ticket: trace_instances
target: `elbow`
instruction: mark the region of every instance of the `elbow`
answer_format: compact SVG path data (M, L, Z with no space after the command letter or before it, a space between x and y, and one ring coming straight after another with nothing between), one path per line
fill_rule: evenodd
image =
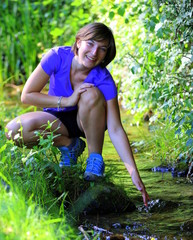
M21 103L25 104L25 103L26 99L25 101L25 96L22 92L21 97Z
M27 95L28 94L22 93L21 96L21 103L26 104L28 104Z

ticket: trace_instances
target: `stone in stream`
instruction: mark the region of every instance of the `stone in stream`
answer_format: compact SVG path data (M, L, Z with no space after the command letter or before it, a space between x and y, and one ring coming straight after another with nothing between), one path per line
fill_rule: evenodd
M98 213L102 214L115 213L132 212L137 208L127 195L125 191L118 186L116 186L112 183L107 183L101 182L103 183L94 183L94 186L90 187L84 191L74 203L72 207L71 208L70 212L72 215L76 215L80 213L89 214L93 214Z
M164 166L162 165L155 167L152 168L152 171L155 172L159 172L164 173L171 172L172 176L175 177L186 177L188 173L188 169L186 165L186 167L183 168L185 169L180 169L176 163L176 166L173 167L168 165L169 166Z
M191 233L193 233L193 221L191 220L189 221L187 221L183 223L180 227L180 230L183 231Z

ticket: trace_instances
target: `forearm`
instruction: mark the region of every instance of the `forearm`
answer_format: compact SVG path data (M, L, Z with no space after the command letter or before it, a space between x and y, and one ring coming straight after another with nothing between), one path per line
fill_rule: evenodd
M132 175L134 171L138 172L134 158L130 144L126 134L124 130L120 127L116 132L109 133L111 140L114 146L122 161L124 162L125 166L130 174L132 177Z
M45 94L37 92L31 92L33 93L28 93L22 94L21 99L22 103L31 105L44 108L56 108L58 107L58 103L59 97L57 96L52 96ZM68 107L68 98L63 97L61 100L60 107Z

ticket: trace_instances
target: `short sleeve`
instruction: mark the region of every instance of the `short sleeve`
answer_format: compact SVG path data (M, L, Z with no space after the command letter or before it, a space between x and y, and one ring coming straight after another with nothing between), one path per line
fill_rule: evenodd
M51 74L57 72L59 68L61 63L61 59L57 52L53 47L51 50L50 50L45 54L43 56L40 63L41 65L41 66L46 73L50 76L53 75Z
M93 83L103 94L106 101L110 100L116 97L117 97L117 88L113 79L109 71L105 68L101 68L100 66L96 66L89 74L85 81L86 82Z
M110 77L112 76L107 76L102 80L104 81L99 82L97 85L97 86L103 94L105 98L106 101L110 100L116 97L117 95L117 90L114 80Z

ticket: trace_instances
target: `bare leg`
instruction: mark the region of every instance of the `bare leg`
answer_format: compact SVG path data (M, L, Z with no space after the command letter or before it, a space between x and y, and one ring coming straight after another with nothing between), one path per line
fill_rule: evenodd
M78 124L81 130L84 131L87 141L89 153L97 153L102 154L102 151L104 139L104 135L106 123L106 112L105 101L104 97L100 91L96 88L91 88L84 92L81 96L78 106Z
M59 146L69 146L72 141L73 140L68 137L69 136L68 132L66 128L61 122L61 121L51 114L45 112L41 112L37 111L38 112L32 112L24 114L18 117L17 117L8 123L6 127L8 131L5 136L9 139L13 139L16 145L20 146L24 144L28 147L31 147L38 144L38 140L39 138L34 133L34 131L39 131L46 136L49 132L46 133L46 129L48 121L53 122L51 129L54 133L55 135L59 134L61 135L55 138L54 139L54 145L58 147ZM16 136L20 136L21 137L17 138L16 137Z

